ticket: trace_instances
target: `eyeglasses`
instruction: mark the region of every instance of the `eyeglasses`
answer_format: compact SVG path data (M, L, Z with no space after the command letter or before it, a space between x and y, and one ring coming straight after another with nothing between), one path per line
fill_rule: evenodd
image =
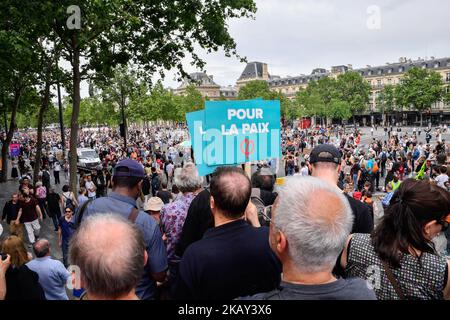
M270 222L272 222L271 216L272 208L273 206L271 205L269 206L268 206L258 210L258 214L259 214L263 217L265 221Z

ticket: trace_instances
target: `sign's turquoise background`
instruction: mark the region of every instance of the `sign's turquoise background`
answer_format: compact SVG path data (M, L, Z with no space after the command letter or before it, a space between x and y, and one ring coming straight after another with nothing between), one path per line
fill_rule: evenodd
M235 165L251 161L262 160L281 157L280 138L280 105L279 101L265 101L260 98L253 100L229 101L208 101L205 103L206 109L185 114L188 127L196 165L200 175L204 176L212 173L217 167L225 165ZM234 123L241 129L243 123L257 123L259 122L269 123L268 130L275 130L273 134L240 134L236 136L223 136L220 125L225 125L229 130L229 126ZM228 109L232 109L253 108L258 108L263 110L263 118L259 119L228 121ZM242 140L248 139L247 147ZM252 154L245 155L246 151Z
M202 130L207 132L203 139L207 139L206 149L202 152L206 152L206 164L211 165L238 164L253 161L264 160L281 157L281 143L280 138L281 134L280 121L280 102L277 100L268 101L259 99L257 100L227 101L209 101L205 102L205 125ZM255 109L263 110L262 119L240 119L233 117L230 121L228 118L228 109L246 109L250 110ZM242 124L254 124L258 125L260 123L268 123L269 133L255 133L251 134L242 132ZM238 135L223 135L223 132L229 130L233 124L237 126L239 133ZM250 141L250 143L245 143L245 140Z

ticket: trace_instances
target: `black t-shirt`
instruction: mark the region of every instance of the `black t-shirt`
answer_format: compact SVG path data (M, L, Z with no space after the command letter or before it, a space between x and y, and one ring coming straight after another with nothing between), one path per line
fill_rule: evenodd
M350 175L354 176L353 175L358 173L361 169L359 164L354 164L351 169L350 171Z
M20 205L18 201L15 205L12 201L8 201L5 205L3 211L2 219L5 219L6 217L7 223L8 224L10 224L10 222L16 220L17 218L20 207Z
M47 195L47 201L49 210L51 214L60 212L60 195L54 192Z
M352 233L371 233L374 227L373 214L370 209L367 205L353 198L346 194L344 194L349 202L354 216L354 220L351 234Z
M25 264L17 268L11 265L6 272L5 279L6 277L6 284L7 290L5 300L46 300L44 291L38 281L39 277L37 273L29 269Z
M33 198L32 198L28 201L30 202L20 201L20 206L22 210L21 221L23 223L27 222L31 222L37 219L38 217L36 207L38 204L37 200Z
M156 195L158 197L162 200L164 204L165 204L169 203L172 196L171 192L167 191L158 191Z

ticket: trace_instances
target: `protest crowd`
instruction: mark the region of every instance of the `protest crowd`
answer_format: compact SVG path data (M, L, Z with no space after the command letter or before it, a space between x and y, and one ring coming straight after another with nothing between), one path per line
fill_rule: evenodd
M0 299L13 300L135 300L274 300L302 299L357 300L450 299L450 193L448 147L442 136L447 128L400 130L396 127L378 127L384 133L363 144L361 129L338 126L321 126L305 129L283 126L281 137L282 158L253 162L250 173L239 166L218 167L213 174L203 177L199 175L190 146L183 143L190 138L186 126L171 124L147 128L129 127L126 149L118 131L108 128L80 130L78 147L94 149L100 160L99 165L86 171L80 170L78 190L72 191L69 186L69 166L58 131L46 130L43 137L43 156L40 163L35 162L36 132L20 131L13 139L20 146L19 155L11 157L12 171L8 175L18 184L2 211L3 233L0 238ZM42 223L51 223L58 240L57 248L42 233ZM52 253L61 249L62 259L56 259ZM36 178L32 174L36 165L41 170ZM69 290L67 284L73 282L76 286Z

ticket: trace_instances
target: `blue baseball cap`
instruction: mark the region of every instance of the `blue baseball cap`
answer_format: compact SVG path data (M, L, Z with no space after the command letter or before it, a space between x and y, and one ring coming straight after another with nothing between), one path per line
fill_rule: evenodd
M145 174L143 166L138 162L130 159L124 159L117 163L115 167L114 166L114 171L113 175L119 177L133 177L144 178Z

